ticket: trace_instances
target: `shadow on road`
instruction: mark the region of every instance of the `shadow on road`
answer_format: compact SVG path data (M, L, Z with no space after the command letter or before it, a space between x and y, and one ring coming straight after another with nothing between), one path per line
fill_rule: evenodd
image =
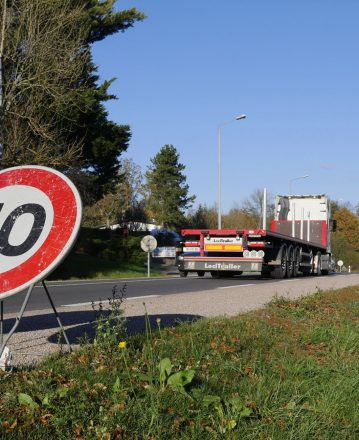
M158 329L157 318L162 319L160 324L161 328L176 326L183 322L192 322L201 318L201 316L185 314L164 314L162 315L150 316L148 317L151 329L154 330ZM66 329L66 333L71 344L72 343L78 343L78 341L86 335L91 342L95 336L93 324L91 323L84 324ZM146 330L146 319L144 315L139 316L127 317L125 326L127 334L129 335L137 333L144 333ZM59 332L47 338L50 343L57 343L60 336Z
M65 327L72 326L66 329L66 333L70 343L75 344L86 335L90 342L94 337L94 330L93 323L96 316L94 311L79 311L75 312L60 312L60 318L62 323ZM55 333L51 335L47 338L48 342L56 344L59 343L60 333L57 321L53 313L28 316L23 317L15 333L22 333L54 329ZM180 324L182 322L194 322L202 317L198 315L184 314L160 314L149 316L149 322L152 330L158 329L157 318L161 319L160 324L161 328L170 327ZM145 332L146 328L146 320L144 315L139 316L127 317L125 326L128 335ZM8 333L16 320L12 318L4 320L4 334ZM104 314L109 313L104 310Z

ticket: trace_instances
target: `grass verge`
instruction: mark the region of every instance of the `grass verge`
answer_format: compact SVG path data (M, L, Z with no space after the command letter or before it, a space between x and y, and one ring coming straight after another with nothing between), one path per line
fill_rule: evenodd
M120 325L118 335L108 325L96 344L90 344L71 354L51 357L37 367L16 372L10 375L0 374L0 438L5 439L169 439L302 439L359 439L359 287L353 287L336 291L322 292L298 301L276 300L264 309L233 318L204 320L163 329L158 318L156 331L147 326L146 334L124 338Z
M64 262L59 269L55 270L49 277L50 280L89 279L111 279L126 278L143 277L147 276L147 268L143 261L127 262L115 259L109 260L105 259L101 259L95 256L71 254ZM163 272L162 272L156 268L151 267L151 276L163 276Z

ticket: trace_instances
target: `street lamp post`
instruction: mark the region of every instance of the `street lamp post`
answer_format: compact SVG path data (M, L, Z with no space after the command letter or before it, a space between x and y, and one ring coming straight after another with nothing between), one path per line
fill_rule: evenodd
M242 114L229 121L227 121L218 125L218 229L221 229L222 225L221 218L221 128L224 126L236 121L241 120L246 118L246 114Z
M292 193L292 187L291 183L296 180L303 179L310 177L309 175L303 175L305 176L300 176L289 180L289 195L293 194Z

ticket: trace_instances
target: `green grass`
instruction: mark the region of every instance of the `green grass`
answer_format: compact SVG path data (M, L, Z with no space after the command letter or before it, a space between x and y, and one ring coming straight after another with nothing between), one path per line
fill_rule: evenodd
M113 341L113 332L105 326L110 338L99 338L97 345L88 345L71 354L52 357L35 368L0 375L0 438L5 439L161 439L264 439L268 440L359 439L359 287L335 291L322 292L298 301L277 300L264 309L233 318L214 318L162 329L158 320L158 331L148 329L145 335L135 335L126 339L127 347L120 349Z
M74 248L66 258L55 271L51 273L48 279L53 280L88 279L111 279L137 277L147 276L147 268L145 264L147 261L147 254L143 252L140 245L142 236L132 235L128 237L124 237L118 233L105 230L82 228ZM164 275L162 271L152 263L151 268L151 276L157 276Z
M80 255L73 253L62 264L62 265L50 275L48 279L52 280L85 279L112 279L138 277L143 277L147 276L147 268L144 263L144 259L139 261L127 262L115 259L109 260L90 255ZM160 276L164 274L159 270L151 267L151 276Z

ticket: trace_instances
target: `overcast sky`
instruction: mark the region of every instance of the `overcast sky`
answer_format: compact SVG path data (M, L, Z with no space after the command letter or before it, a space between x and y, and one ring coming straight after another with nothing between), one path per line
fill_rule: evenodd
M290 180L307 174L309 178L292 181L293 194L326 194L333 199L358 203L359 175L358 171L359 107L359 1L355 0L151 0L124 0L117 3L119 10L135 6L147 15L147 19L122 34L117 34L93 46L94 60L98 66L101 79L117 78L110 90L120 99L106 104L111 118L114 122L131 125L133 135L126 157L130 157L145 170L150 160L164 144L173 144L180 154L191 193L197 196L196 204L213 205L217 199L218 177L218 146L217 135L218 125L244 113L248 118L222 126L222 203L223 212L240 203L256 189L266 187L273 195L288 193Z

